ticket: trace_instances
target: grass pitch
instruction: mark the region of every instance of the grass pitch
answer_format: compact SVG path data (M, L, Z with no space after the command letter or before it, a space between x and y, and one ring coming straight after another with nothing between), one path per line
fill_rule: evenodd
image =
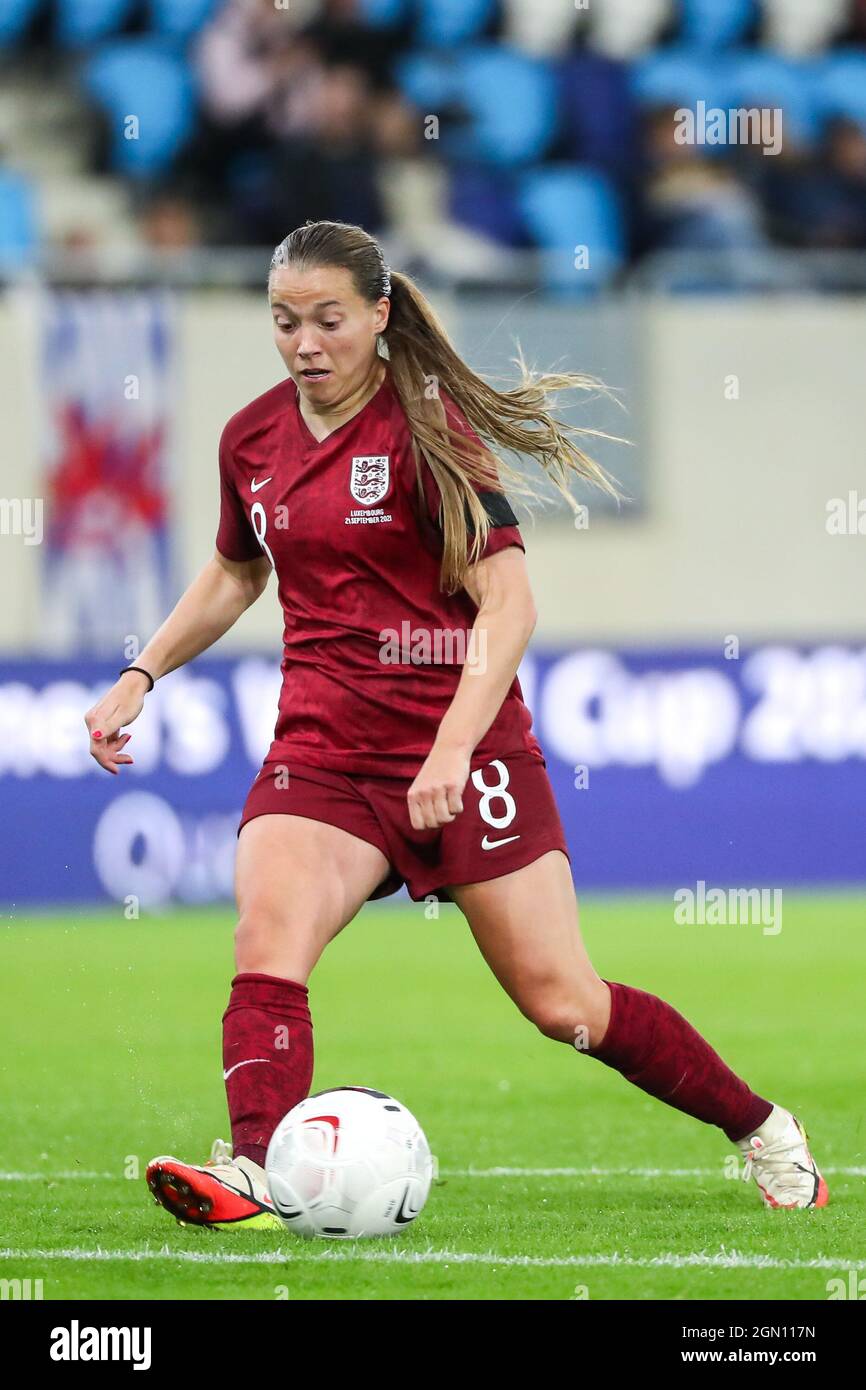
M772 1299L827 1299L828 1281L866 1278L866 1144L862 989L866 960L862 900L785 893L783 930L772 937L756 926L676 926L670 899L593 900L583 903L583 931L599 973L658 993L678 1007L757 1091L793 1109L805 1123L832 1197L824 1211L776 1213L763 1209L755 1187L732 1178L732 1147L721 1133L653 1101L602 1065L538 1034L497 987L455 907L428 921L422 905L368 906L327 951L309 985L317 1045L314 1089L355 1082L392 1092L418 1115L441 1170L422 1217L394 1241L306 1242L287 1233L213 1233L178 1226L150 1197L142 1177L148 1158L164 1151L201 1162L216 1134L229 1138L221 1073L220 1030L232 969L232 912L193 909L126 922L119 910L2 921L0 965L6 998L0 1022L0 1189L4 1198L0 1278L41 1280L44 1299Z

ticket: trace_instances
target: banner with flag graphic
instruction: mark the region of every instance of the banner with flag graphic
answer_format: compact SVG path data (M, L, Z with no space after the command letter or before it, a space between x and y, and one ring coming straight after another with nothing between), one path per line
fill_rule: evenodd
M43 619L48 646L56 653L84 651L130 657L162 621L174 595L170 538L169 489L176 348L174 301L166 292L63 290L46 293L41 314L41 366L44 485L47 508L43 567Z

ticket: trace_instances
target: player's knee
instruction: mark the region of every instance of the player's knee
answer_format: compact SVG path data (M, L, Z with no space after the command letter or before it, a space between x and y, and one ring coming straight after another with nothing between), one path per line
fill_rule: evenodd
M275 962L282 957L288 943L297 933L293 932L291 918L284 909L263 902L252 904L241 913L235 929L235 962L239 972L275 973Z
M543 1036L562 1042L572 1042L580 1025L578 1012L569 1000L544 999L534 1004L528 1013L530 1019Z
M602 989L562 990L561 986L539 990L532 998L524 1011L543 1036L574 1046L582 1052L597 1044L605 1030L607 1021L607 992L602 983Z

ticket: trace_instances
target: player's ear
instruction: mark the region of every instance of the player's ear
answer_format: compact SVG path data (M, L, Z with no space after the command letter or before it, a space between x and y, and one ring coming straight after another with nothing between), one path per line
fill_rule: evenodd
M389 298L383 296L378 302L375 323L377 333L383 332L387 327L390 315L391 302Z

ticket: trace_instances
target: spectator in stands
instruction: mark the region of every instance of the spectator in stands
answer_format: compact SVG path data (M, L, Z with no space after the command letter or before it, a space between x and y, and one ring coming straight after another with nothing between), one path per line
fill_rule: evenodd
M363 21L358 0L322 0L316 17L303 27L304 38L314 43L326 65L350 65L361 69L367 74L372 90L392 88L394 61L398 54L409 46L412 34L411 20L398 25L373 27Z
M768 224L775 240L791 247L819 249L866 249L866 136L860 126L845 118L828 123L820 145L813 157L788 158L763 171L762 194L767 211Z
M407 153L418 145L411 114L391 78L392 58L408 37L401 29L372 29L359 20L357 0L307 0L278 11L271 0L230 0L202 33L196 52L203 111L202 129L178 166L186 178L195 180L214 206L216 223L220 222L219 205L233 208L235 228L222 231L229 239L254 244L280 241L287 226L311 216L359 222L374 233L382 229L384 215L377 185L376 156Z
M409 37L403 30L370 27L359 20L357 0L327 0L313 4L308 0L277 10L272 0L230 0L203 31L197 48L196 59L204 112L214 124L236 130L250 123L271 138L313 133L311 107L325 67L350 65L366 74L372 90L392 88L392 59Z
M846 31L839 37L842 44L849 45L866 45L866 0L849 0L848 25Z
M238 133L246 131L261 138L304 133L309 128L308 101L322 73L322 56L319 45L305 33L301 20L313 12L308 3L277 10L271 0L229 0L202 32L194 54L203 111L213 126Z
M642 249L715 250L756 250L768 245L759 201L733 167L724 149L708 155L703 147L677 142L674 108L665 107L649 112L644 133L648 172L644 188Z
M840 119L829 124L824 137L825 158L821 161L825 172L826 200L826 215L824 223L825 245L856 249L866 249L866 133L860 125L851 120Z
M199 216L194 204L180 193L167 189L154 193L144 204L139 217L139 226L143 242L147 248L159 252L175 253L200 246L202 240Z
M378 169L374 151L374 118L378 110L368 75L362 69L346 64L324 69L309 106L307 130L300 135L284 138L273 147L257 196L239 201L238 212L244 240L250 244L266 244L279 241L286 230L310 218L348 221L362 225L374 234L382 229L385 220L378 182Z

